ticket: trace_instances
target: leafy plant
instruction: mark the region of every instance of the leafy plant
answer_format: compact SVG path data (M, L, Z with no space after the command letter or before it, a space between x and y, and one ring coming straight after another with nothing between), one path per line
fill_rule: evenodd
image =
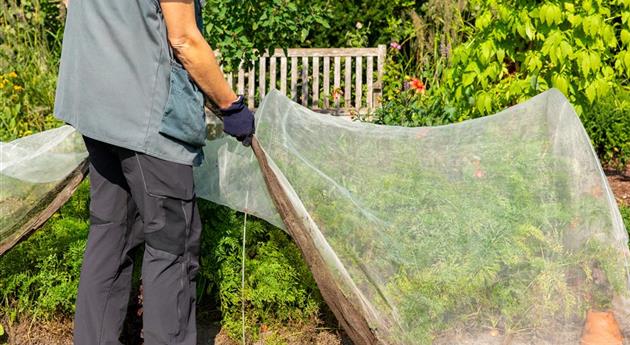
M630 236L630 206L622 205L620 205L620 210L626 229Z
M406 12L419 6L419 2L412 0L380 0L362 1L342 0L338 1L316 0L310 4L326 4L328 10L324 14L330 26L313 26L306 41L307 46L320 47L330 47L359 46L367 47L390 43L391 35L397 30L388 30L392 21L401 21L406 16Z
M317 129L317 146L301 139L300 124L293 125L288 149L287 138L275 135L284 122L262 121L259 125L260 140L299 197L301 202L352 279L347 285L342 274L335 281L349 297L359 295L373 307L376 327L393 343L430 344L440 338L444 344L455 334L474 339L487 328L526 339L554 339L558 330L580 325L587 309L609 309L613 295L627 293L626 267L617 242L605 240L614 238L615 224L611 221L608 201L598 183L582 191L574 189L575 160L551 150L554 143L547 133L551 129L543 124L546 113L532 112L526 115L501 117L444 128L399 129L396 136L372 127L373 141L360 130L337 131L325 126ZM558 131L570 133L580 130L578 123L566 123ZM338 266L329 268L334 275Z
M220 50L222 63L226 71L235 70L241 62L247 65L254 58L269 49L293 47L305 41L311 29L316 26L329 27L328 21L324 15L327 9L327 5L324 1L313 2L302 0L295 1L283 0L264 0L260 1L249 0L239 1L207 0L204 9L205 34L213 48Z
M59 1L37 0L21 1L10 0L0 2L0 140L5 141L58 126L59 122L52 117L58 60L60 51L61 23Z
M0 284L1 310L13 320L22 315L27 315L37 318L49 318L59 314L71 315L74 311L74 306L78 285L81 264L87 236L89 215L88 209L89 185L84 182L70 200L45 224L43 228L31 236L27 241L23 241L0 259L0 266L4 268L0 273Z
M630 91L625 91L621 89L612 90L609 95L602 97L592 105L587 107L581 116L581 119L590 137L596 151L604 163L623 171L630 160Z
M247 221L245 275L245 290L241 290L241 269L243 216L229 209L200 200L201 215L204 222L204 235L202 239L202 258L200 276L202 293L218 299L223 315L222 323L232 337L240 338L242 325L241 308L245 302L247 336L250 340L256 340L261 327L285 322L305 320L317 316L323 303L316 285L297 248L286 233L262 221L251 218Z
M236 338L240 337L242 296L243 291L246 305L248 337L255 339L258 335L261 325L271 326L290 321L298 322L308 320L318 315L323 304L315 283L296 246L284 232L262 221L250 217L247 228L246 288L241 292L241 256L242 216L233 211L199 199L204 229L202 237L201 268L198 278L198 302L208 299L216 300L221 307L224 327ZM27 240L22 242L0 259L0 311L13 320L22 317L28 317L48 319L59 315L72 316L89 225L89 184L86 180L80 187L73 197L38 231Z
M377 118L383 123L396 124L395 112L409 113L401 105L409 104L419 114L402 116L400 124L413 126L436 122L426 118L444 119L455 122L495 113L554 86L567 96L583 120L601 159L608 164L622 167L627 160L627 95L630 90L628 82L630 75L630 3L625 0L605 2L592 0L581 2L548 0L540 2L501 0L472 0L464 7L450 8L440 18L454 18L452 28L428 30L434 49L424 48L420 51L428 52L423 62L413 54L413 41L408 32L399 50L391 49L385 74L384 103L393 102L392 110L384 108ZM407 77L419 77L427 86L426 96L409 101L404 92L404 82ZM424 24L432 14L425 8L417 19L408 20L402 27L425 28ZM451 40L462 43L451 45Z
M449 70L445 72L445 87L452 89L456 98L462 100L460 110L472 117L488 114L496 110L515 103L553 86L561 90L570 100L580 115L588 105L610 93L615 84L627 84L627 79L630 74L630 57L626 59L629 37L630 2L621 0L608 2L596 1L573 2L549 0L541 2L475 0L470 3L470 23L474 25L475 31L465 43L453 49L453 56Z

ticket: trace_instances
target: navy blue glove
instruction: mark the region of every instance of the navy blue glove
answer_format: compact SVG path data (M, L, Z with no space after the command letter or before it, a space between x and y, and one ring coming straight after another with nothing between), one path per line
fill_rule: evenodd
M223 131L228 134L234 137L244 145L249 147L251 144L252 137L255 131L254 122L254 115L244 103L244 96L239 95L238 99L225 109L220 109L221 114L223 121Z

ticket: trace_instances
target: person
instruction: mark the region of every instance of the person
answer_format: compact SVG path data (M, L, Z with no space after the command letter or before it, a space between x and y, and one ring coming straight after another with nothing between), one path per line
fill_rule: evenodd
M76 304L73 338L76 345L122 344L119 340L130 295L133 259L129 252L141 244L145 244L142 262L144 343L148 345L167 344L196 345L195 302L195 278L199 268L199 251L201 223L196 204L192 168L202 162L202 148L206 134L203 106L205 96L220 109L225 131L246 145L250 144L254 130L254 115L244 104L242 95L236 95L225 80L212 50L200 32L202 3L196 0L69 0L55 101L54 115L82 134L89 154L90 204L90 226L81 272Z

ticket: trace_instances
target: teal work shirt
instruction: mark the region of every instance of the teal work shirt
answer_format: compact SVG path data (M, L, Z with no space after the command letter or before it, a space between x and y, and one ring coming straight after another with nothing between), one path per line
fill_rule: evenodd
M198 163L201 158L201 149L163 135L158 132L169 92L170 58L166 28L158 0L70 0L67 16L56 93L54 113L57 118L71 125L82 134L88 137L173 162L191 165ZM197 1L196 8L201 7Z

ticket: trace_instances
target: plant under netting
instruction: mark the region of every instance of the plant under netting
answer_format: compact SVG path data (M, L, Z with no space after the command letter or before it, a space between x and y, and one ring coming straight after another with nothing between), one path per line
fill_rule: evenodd
M229 137L208 141L205 163L195 171L198 196L254 214L288 231L301 250L326 301L355 343L420 344L577 344L598 329L596 317L619 324L626 335L630 334L628 239L617 205L582 125L566 98L556 90L551 90L495 115L446 126L408 128L361 123L309 111L273 90L257 111L257 139L253 141L254 153ZM0 244L12 244L11 235L30 221L49 200L69 191L60 191L87 155L79 137L71 128L64 127L1 145ZM621 344L621 335L611 331L607 334Z
M66 201L81 181L85 172L87 152L80 135L71 126L63 126L58 128L17 139L6 143L0 142L0 255L9 249L31 231L42 225L51 214Z
M407 128L366 124L314 113L273 91L257 111L257 135L271 171L281 186L281 197L296 216L294 220L310 239L301 248L307 257L314 247L316 260L309 262L311 269L323 269L312 262L322 259L324 275L313 272L325 299L347 328L354 328L355 319L365 320L373 337L364 338L392 344L500 344L508 339L513 344L578 344L588 311L614 311L618 318L628 312L622 305L629 295L627 236L612 194L582 126L567 100L555 89L498 114L449 126ZM229 139L218 138L205 147L206 161L196 172L199 196L251 213L284 227L273 203L260 170L252 152ZM351 301L344 307L334 307L340 300ZM326 295L331 285L336 292Z

